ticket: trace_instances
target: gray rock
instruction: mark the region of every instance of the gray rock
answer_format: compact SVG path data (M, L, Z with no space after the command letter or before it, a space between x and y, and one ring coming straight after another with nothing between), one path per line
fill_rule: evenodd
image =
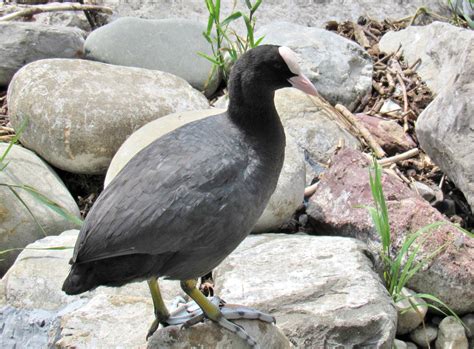
M54 333L59 330L59 323L54 313L42 310L32 311L21 309L17 309L10 306L6 306L0 309L0 348L48 348L48 332Z
M239 337L220 327L212 322L208 321L183 330L176 326L170 326L158 331L149 339L147 349L175 349L198 348L210 348L223 349L227 348L238 349L245 349L249 348L248 344ZM284 349L291 348L291 344L281 331L276 326L256 320L236 320L235 323L243 327L246 331L258 344L260 348Z
M419 7L429 7L433 12L449 15L446 2L429 0L411 0L400 5L400 3L389 0L380 0L375 7L373 0L334 1L328 0L309 1L305 0L286 1L276 0L264 0L256 14L257 24L264 25L276 20L286 21L303 25L308 25L321 27L329 20L336 20L340 21L349 20L356 21L361 16L367 16L371 18L382 20L388 18L397 19L413 15ZM132 2L128 0L104 0L100 2L112 7L120 16L133 16L147 18L189 18L195 20L206 21L208 14L202 1L198 0L175 1L157 0L136 0ZM230 14L234 5L234 1L221 1L221 8L222 16ZM236 3L236 10L247 12L247 8L244 1Z
M143 69L117 66L82 60L51 59L32 63L20 70L10 84L8 91L9 118L16 129L27 117L29 122L20 139L25 146L33 150L54 166L70 172L91 174L104 173L117 149L133 131L150 121L171 113L186 110L202 109L208 106L206 98L182 79L167 73ZM43 98L46 93L49 98Z
M31 23L13 22L0 22L0 86L7 86L11 80L13 76L20 68L29 63L37 60L49 58L77 58L82 56L85 33L81 30L74 28L69 28Z
M28 185L58 204L75 216L79 217L79 210L74 200L61 180L48 165L32 152L18 145L13 145L5 160L7 167L0 172L0 183L14 185ZM7 187L1 186L0 191L0 251L12 248L22 248L45 235L21 201ZM30 194L22 189L18 188L15 190L28 207L47 235L56 235L67 229L77 226L73 223L67 220L37 200ZM1 256L0 267L0 275L4 274L13 263L20 251L13 251ZM4 154L9 144L0 143L0 154Z
M285 153L285 159L284 163L277 187L266 208L256 225L254 229L255 232L262 232L277 229L283 224L291 218L295 211L302 203L305 185L305 173L304 158L302 153L291 136L287 136L287 143ZM130 136L122 145L117 152L112 160L106 175L105 182L106 187L116 175L131 158L142 149L156 139L173 130L190 122L223 112L225 110L219 109L208 109L206 110L194 111L172 114L153 121L145 125Z
M398 313L397 335L402 335L410 332L418 327L422 322L427 312L428 307L424 301L420 298L414 296L414 292L406 288L403 288L401 294L405 297L411 297L399 301L395 303ZM417 305L414 307L411 305L413 304Z
M414 343L410 342L405 342L405 343L407 347L407 349L416 349L418 348Z
M411 184L411 187L422 197L427 201L430 202L436 198L436 195L434 190L429 186L421 182L416 181Z
M361 147L358 140L334 121L323 105L317 100L312 98L300 91L292 88L277 90L275 97L275 104L285 129L285 132L293 137L300 148L304 151L307 161L318 163L327 163L342 140L346 147L357 149Z
M300 63L302 70L315 85L322 96L333 104L341 103L352 111L364 96L371 92L372 84L372 62L370 57L359 45L332 32L317 28L313 28L285 22L276 22L258 29L256 37L264 36L263 44L277 44L289 47L299 54L301 59Z
M365 205L374 205L369 184L369 160L361 153L351 149L343 149L331 160L332 164L318 184L315 192L309 201L306 212L310 217L310 222L315 230L330 234L355 237L367 242L372 251L377 252L380 248L380 238L366 209L358 207ZM420 260L432 254L437 247L446 244L444 249L409 280L406 286L420 293L434 294L460 315L474 311L474 268L470 267L474 264L474 240L461 233L452 225L447 224L430 231L423 236L424 241L421 245L417 255ZM392 237L391 247L394 254L398 252L409 234L416 232L420 228L435 222L449 222L445 217L396 177L385 172L382 179L383 188L387 203Z
M206 24L182 19L149 20L137 18L121 18L92 32L88 37L85 44L86 58L112 64L164 71L179 76L187 81L198 90L206 90L206 94L212 94L218 87L220 81L218 74L211 74L213 65L210 61L198 55L198 51L212 56L211 47L201 33L206 30Z
M472 47L469 55L464 56L460 55L458 64L466 66L466 70L458 73L453 85L439 94L431 104L419 115L416 127L416 133L421 146L429 156L448 176L464 194L472 209L474 210L474 165L474 120L472 116L474 112L474 86L472 82L474 78L474 36L473 34Z
M416 329L412 332L410 334L410 338L419 346L423 348L430 348L430 343L432 343L436 338L438 334L438 330L435 326L428 324L427 323L425 327L421 326Z
M390 297L374 271L364 243L350 238L319 237L300 235L277 235L266 234L248 237L215 271L216 293L229 303L243 304L271 314L276 317L277 324L296 347L322 348L326 345L334 346L391 348L396 329L396 312Z
M459 71L470 72L474 63L467 61L463 65L462 60L465 60L466 55L472 54L474 42L474 34L470 29L465 29L442 22L435 22L426 26L412 26L400 31L391 31L385 34L381 39L379 43L379 47L381 51L390 52L395 52L401 44L404 57L409 64L413 64L419 57L422 61L416 69L417 73L427 85L436 95L451 87ZM437 40L430 40L435 37Z
M468 349L468 340L467 340L464 328L460 322L453 316L448 316L441 321L439 328L438 336L435 343L435 348L438 349L454 348L459 349Z

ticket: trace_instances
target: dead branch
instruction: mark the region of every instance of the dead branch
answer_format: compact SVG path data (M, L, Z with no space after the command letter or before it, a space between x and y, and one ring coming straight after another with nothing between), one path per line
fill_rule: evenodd
M340 112L345 119L355 128L367 143L374 152L375 156L379 158L383 157L386 155L384 151L373 137L366 127L362 125L356 117L346 108L342 104L337 104L335 107L336 110Z
M378 161L379 165L384 166L388 166L395 163L411 158L417 156L420 152L418 148L415 148L400 154L387 158Z
M47 5L39 5L32 7L27 8L23 10L0 17L0 21L10 21L20 17L26 17L45 12L62 11L100 11L109 14L113 13L112 9L104 6L92 5L87 5L75 3L67 3L69 4Z

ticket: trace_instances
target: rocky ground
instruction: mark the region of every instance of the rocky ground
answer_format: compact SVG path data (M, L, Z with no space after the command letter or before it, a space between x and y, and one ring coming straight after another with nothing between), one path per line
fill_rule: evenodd
M453 318L430 312L425 305L402 314L403 304L394 304L381 282L378 258L380 242L367 211L357 206L372 204L368 174L370 153L375 153L384 167L383 184L391 222L393 254L399 251L408 233L437 221L454 222L473 232L474 182L474 148L472 113L474 32L448 23L450 13L444 5L430 2L432 12L415 11L426 2L414 1L405 7L383 1L376 7L362 0L334 11L332 2L291 4L268 0L263 2L255 36L265 36L264 42L289 46L300 55L302 68L319 90L323 98L311 98L291 88L278 91L274 100L287 134L285 162L276 192L254 230L268 234L251 236L214 272L215 292L229 302L252 306L277 316L277 327L256 327L250 322L241 324L266 347L331 347L338 346L467 348L473 339L474 240L449 225L436 229L420 246L420 258L430 255L438 246L446 246L406 285L417 292L436 295L463 317L465 329ZM111 23L91 32L91 24L82 13L62 12L45 13L3 22L1 15L18 11L19 7L0 5L0 140L0 155L23 125L19 145L14 145L7 157L8 166L0 173L0 182L34 187L78 217L84 217L101 190L133 155L156 138L184 124L219 112L226 104L225 85L218 76L209 75L211 64L194 53L211 51L201 34L207 17L200 1L174 2L163 14L161 2L103 2L116 10L111 18L100 17ZM71 250L47 248L74 245L78 227L19 189L18 196L28 205L29 212L11 190L0 188L0 250L29 247L6 255L0 263L0 273L5 274L0 283L0 330L2 347L179 347L184 343L239 347L244 344L208 323L183 332L171 328L157 333L147 345L144 335L153 316L151 300L143 283L116 289L102 287L81 296L67 297L59 288L67 272ZM176 283L164 282L167 304L181 292ZM194 21L181 19L189 13Z

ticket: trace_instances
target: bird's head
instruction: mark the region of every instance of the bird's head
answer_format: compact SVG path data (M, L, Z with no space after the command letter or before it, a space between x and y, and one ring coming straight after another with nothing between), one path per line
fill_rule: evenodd
M252 96L258 96L265 95L266 92L273 92L278 89L292 86L310 95L317 95L317 90L311 82L302 72L297 60L297 55L289 48L284 46L270 45L261 45L247 52L237 61L232 69L229 81L229 89L232 95L232 90L238 90L245 95Z

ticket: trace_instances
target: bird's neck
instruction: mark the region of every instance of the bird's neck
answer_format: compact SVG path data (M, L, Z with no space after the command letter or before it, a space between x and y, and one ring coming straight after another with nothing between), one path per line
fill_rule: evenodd
M229 93L229 99L228 114L231 120L239 127L249 134L257 134L262 133L270 135L272 133L279 133L283 132L282 125L274 104L274 91L264 91L257 89L253 86L243 86L237 83L230 86Z

